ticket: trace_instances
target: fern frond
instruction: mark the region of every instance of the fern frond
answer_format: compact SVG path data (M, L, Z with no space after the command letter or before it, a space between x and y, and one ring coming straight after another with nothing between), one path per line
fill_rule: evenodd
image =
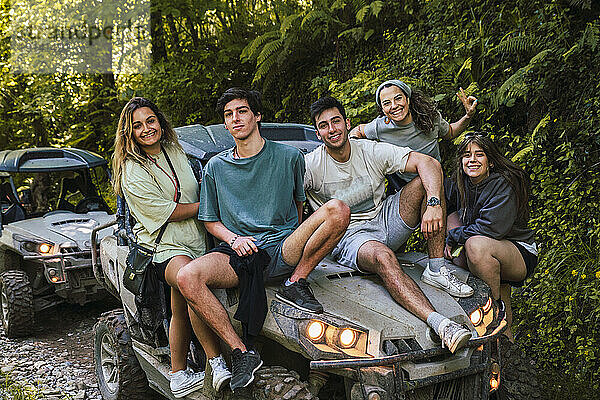
M539 131L547 126L551 119L551 117L549 113L544 116L536 126L533 131L531 136L530 137L530 142L533 144L535 137Z
M279 30L275 30L266 33L257 37L244 48L239 58L243 61L249 61L258 57L264 44L275 39L279 37Z
M525 55L534 53L540 51L540 42L535 36L520 35L515 37L507 36L492 50L495 52L505 55Z
M511 159L511 161L515 162L519 162L520 160L524 158L524 156L532 152L534 148L533 145L528 145L515 154Z
M492 103L495 108L498 108L500 104L507 104L511 100L515 100L526 96L528 92L528 88L525 81L525 76L537 63L542 61L551 51L549 48L541 51L531 58L528 64L518 70L505 81L497 91L492 99Z
M293 25L296 20L300 18L300 14L291 14L293 15L286 16L282 22L281 24L280 31L282 35L285 35L290 28L292 28Z
M569 0L569 4L572 6L574 6L584 9L590 10L591 8L591 0Z
M589 45L592 51L595 51L597 46L600 41L600 24L597 20L593 23L588 23L580 41L580 45L583 46Z
M257 58L257 69L253 81L254 84L259 81L268 75L273 65L277 62L277 58L279 51L283 45L283 39L277 39L264 45L264 46Z
M315 21L316 21L320 20L325 22L329 20L329 16L323 10L317 9L312 9L305 15L301 23L301 28L304 29L305 25L309 25Z

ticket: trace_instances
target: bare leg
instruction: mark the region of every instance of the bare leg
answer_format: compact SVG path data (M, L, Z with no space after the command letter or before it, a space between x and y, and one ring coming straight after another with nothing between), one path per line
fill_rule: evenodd
M457 212L453 212L447 216L446 233L453 229L457 227L462 226L460 219ZM468 268L467 260L464 249L457 257L451 259L454 264L463 268Z
M165 278L167 282L171 287L171 306L172 316L169 331L169 342L171 353L172 371L175 372L186 368L187 364L187 355L191 338L191 328L194 326L196 334L205 351L209 356L214 353L218 354L218 343L213 333L194 315L192 317L192 327L190 324L190 316L188 312L188 307L185 299L178 290L176 278L178 271L184 266L191 261L191 258L182 255L173 257L167 266L165 272Z
M470 270L477 276L484 280L490 287L492 291L492 296L497 300L500 296L500 283L501 277L506 280L513 281L518 281L524 279L526 275L526 269L524 261L518 249L508 240L498 240L483 236L473 236L467 240L465 247Z
M292 233L284 242L282 248L282 257L288 265L297 265L294 272L289 281L294 282L301 278L306 278L321 260L332 250L342 237L349 223L350 213L349 207L344 203L334 198L326 203L317 210Z
M233 349L238 348L246 352L246 347L235 331L223 306L209 288L227 288L236 287L239 282L236 274L229 263L229 256L221 253L209 253L189 263L177 273L177 280L181 293L187 300L189 306L199 318L203 321L226 343Z
M420 178L416 177L404 186L400 195L399 208L399 214L407 225L412 226L416 226L419 222L423 213L425 212L425 201L426 193L424 189ZM439 232L427 241L428 254L429 258L439 258L444 257L445 233L445 228L442 228ZM444 222L446 218L445 211L445 201L442 188L441 198L443 215Z
M425 322L430 313L434 311L434 308L417 284L402 270L393 251L383 244L376 241L368 241L361 246L358 252L357 263L362 270L377 273L382 279L386 288L398 303Z
M512 331L512 322L513 320L511 304L511 286L508 284L501 284L500 289L500 297L503 301L505 305L506 318L507 322L507 328L504 333L508 337L511 342L514 342L514 339Z
M507 284L501 284L501 279L512 281L519 281L525 278L526 274L526 268L524 260L519 251L514 244L507 240L498 240L483 236L475 236L468 239L465 245L467 258L470 270L489 285L494 299L502 299L505 304L508 327L506 333L509 339L513 340L511 329L512 321L512 311L510 305L510 286Z

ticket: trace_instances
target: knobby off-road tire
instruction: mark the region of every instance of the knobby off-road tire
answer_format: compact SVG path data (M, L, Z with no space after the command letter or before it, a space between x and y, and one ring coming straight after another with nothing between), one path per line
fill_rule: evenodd
M32 289L28 278L24 271L16 270L9 270L0 274L0 305L1 311L0 315L6 336L10 338L13 338L29 334L33 325L34 314L33 297Z
M523 399L532 400L536 400L541 398L541 392L537 377L538 373L536 366L531 360L529 360L518 346L510 341L505 335L501 335L500 340L501 361L502 365L500 385L497 392L497 398L501 400L519 400Z
M94 352L95 372L99 388L104 400L146 400L153 397L145 375L133 351L129 332L122 309L116 309L102 315L94 328Z
M256 372L254 383L253 396L254 400L272 400L276 399L293 400L318 400L318 398L312 395L308 389L307 383L301 381L299 375L294 371L290 371L283 367L277 366L270 366L262 368Z

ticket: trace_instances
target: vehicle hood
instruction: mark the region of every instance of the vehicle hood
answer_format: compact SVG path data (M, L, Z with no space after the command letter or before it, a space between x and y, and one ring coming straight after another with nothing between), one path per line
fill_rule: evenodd
M4 227L6 231L10 230L13 235L17 234L22 236L45 241L49 241L57 245L67 242L72 242L76 243L80 250L90 250L91 232L95 227L114 220L114 216L110 215L105 212L91 212L84 214L79 214L68 211L57 211L48 213L41 217L28 219L12 223L8 226ZM100 238L110 233L110 229L106 229L98 233Z
M426 323L399 305L391 296L378 276L374 274L363 274L325 258L308 278L316 298L322 303L326 312L359 325L369 331L369 354L380 354L381 344L385 339L414 339L422 349L426 349L439 346L438 339L430 330ZM443 291L421 282L420 277L427 262L427 256L419 253L406 253L404 261L400 255L400 262L403 269L420 287L437 312L455 321L473 328L466 313L457 300Z

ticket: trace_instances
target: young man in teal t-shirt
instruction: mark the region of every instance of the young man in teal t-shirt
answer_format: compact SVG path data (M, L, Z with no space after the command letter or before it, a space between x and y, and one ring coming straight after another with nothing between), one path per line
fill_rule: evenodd
M235 140L236 146L213 157L206 166L200 195L199 219L203 221L209 233L223 243L216 250L189 263L178 275L179 288L194 312L210 326L232 349L233 374L230 385L233 390L251 384L254 372L263 364L258 353L248 349L233 329L226 311L210 289L237 287L240 281L237 271L229 262L233 250L238 257L249 256L261 249L268 253L271 261L264 271L266 282L283 282L277 294L279 299L303 310L318 313L323 312L323 306L315 299L306 279L319 262L332 250L344 234L349 222L350 210L342 201L332 200L314 212L306 221L301 222L303 203L306 199L303 188L305 168L304 159L299 150L293 147L264 139L260 134L259 123L261 119L260 95L256 92L232 87L223 94L217 104L217 109L224 117L225 126Z

